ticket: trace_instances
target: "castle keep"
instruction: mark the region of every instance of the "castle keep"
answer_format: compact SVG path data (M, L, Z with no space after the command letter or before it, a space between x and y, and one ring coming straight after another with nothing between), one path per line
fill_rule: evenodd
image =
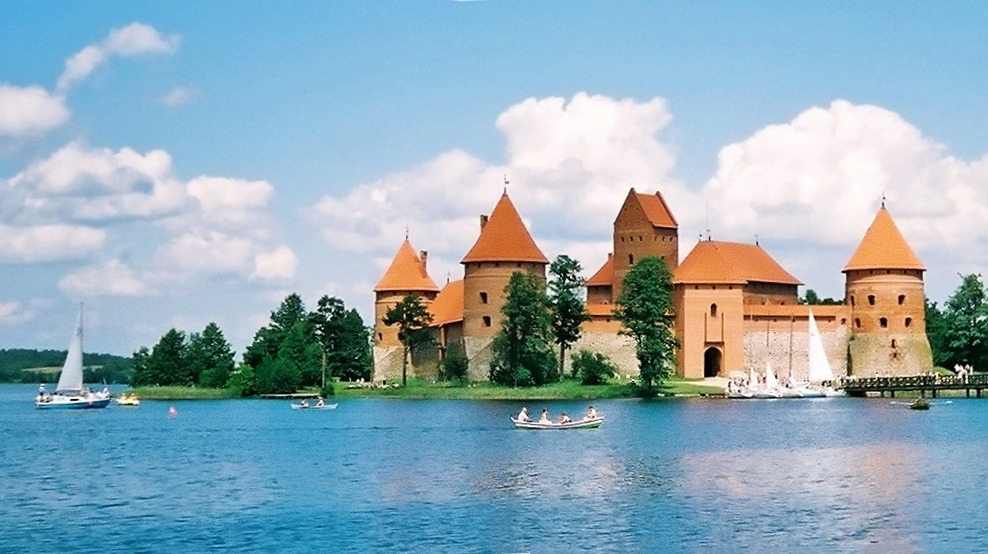
M613 228L613 250L605 262L585 283L590 320L583 325L583 338L573 347L604 353L626 373L637 374L634 346L628 337L619 334L620 324L613 316L622 281L638 259L651 255L665 260L673 275L676 337L679 341L676 374L689 378L724 376L754 368L761 372L769 362L779 376L808 377L808 320L811 309L820 330L831 366L837 375L912 375L929 371L933 363L925 329L924 267L898 229L884 203L845 266L845 304L836 306L799 305L798 288L802 283L782 267L760 245L700 239L680 264L678 224L661 193L643 194L631 189L618 211ZM411 374L435 379L440 359L454 352L467 358L471 380L488 379L491 341L500 328L504 291L514 271L527 271L545 281L548 260L531 236L505 190L489 217L481 215L478 239L461 261L464 279L448 282L440 291L426 272L427 253L416 254L407 237L375 289L374 379L392 379L401 375L402 349L395 330L381 323L385 313L408 293L419 296L431 312L438 348L413 353Z

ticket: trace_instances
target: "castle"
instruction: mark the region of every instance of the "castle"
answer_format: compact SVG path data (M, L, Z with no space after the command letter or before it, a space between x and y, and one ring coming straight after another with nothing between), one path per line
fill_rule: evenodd
M925 328L924 267L898 229L884 203L845 266L845 304L811 306L799 304L798 288L802 283L776 262L760 245L700 239L680 264L678 224L661 193L642 194L631 188L614 221L613 250L601 268L585 282L587 310L591 317L573 351L584 349L604 353L625 373L636 374L638 367L633 344L613 315L623 280L636 261L650 255L664 259L673 274L677 373L685 378L723 377L752 368L761 371L769 362L778 375L806 379L808 371L808 320L811 309L822 336L828 358L837 376L910 375L928 372L933 363ZM493 336L499 331L505 288L513 271L532 272L545 282L548 261L531 236L505 190L490 216L481 216L479 237L461 261L464 278L449 282L440 290L427 273L427 252L417 253L406 238L375 288L374 379L392 379L401 375L402 349L395 329L381 323L386 312L408 294L418 295L431 312L438 348L412 353L411 374L428 379L437 378L438 362L455 351L469 361L469 379L487 380Z

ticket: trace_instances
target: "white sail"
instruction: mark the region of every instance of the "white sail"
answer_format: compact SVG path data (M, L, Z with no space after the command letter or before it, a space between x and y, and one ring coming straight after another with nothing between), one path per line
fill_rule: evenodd
M822 339L811 310L809 316L809 383L818 384L827 381L834 381L834 375L824 349Z
M774 389L778 387L778 380L772 368L771 363L767 361L766 366L765 381L766 389Z
M79 392L83 387L83 349L82 342L83 336L82 317L82 309L80 305L80 309L74 333L57 385L56 392L62 393L67 392Z

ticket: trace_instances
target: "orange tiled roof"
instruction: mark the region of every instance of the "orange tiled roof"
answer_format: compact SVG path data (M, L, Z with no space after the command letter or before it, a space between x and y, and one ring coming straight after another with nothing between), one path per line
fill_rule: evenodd
M674 229L678 228L678 224L665 201L660 192L657 192L653 195L649 194L635 193L637 199L646 215L654 227L672 228Z
M436 327L463 320L464 304L464 283L462 279L447 283L429 306L429 310L433 318L431 326Z
M925 267L913 251L900 232L888 211L883 205L854 253L842 271L846 272L854 270L877 269L914 269L925 271Z
M548 261L536 244L526 228L506 192L501 197L483 228L475 244L461 261L461 263L486 261L523 262L548 263Z
M763 249L758 245L715 241L700 241L678 267L674 273L673 282L677 284L686 283L721 284L745 284L749 282L755 282L797 285L803 284L786 271Z
M612 286L614 278L614 263L612 255L608 255L607 259L601 268L589 279L583 285L589 287L596 286Z
M428 274L421 260L410 243L406 238L395 255L389 267L374 289L375 292L388 291L438 291L438 288Z

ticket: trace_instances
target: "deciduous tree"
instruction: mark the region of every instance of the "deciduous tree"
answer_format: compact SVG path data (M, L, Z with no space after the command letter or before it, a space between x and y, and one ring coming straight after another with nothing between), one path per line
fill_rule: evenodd
M644 394L651 395L653 384L660 384L670 374L675 362L675 350L677 343L673 333L673 311L671 274L664 260L656 257L646 257L637 262L625 277L615 316L623 325L622 332L632 337L635 342Z
M402 382L403 386L407 385L407 367L409 356L414 349L423 345L434 343L434 338L429 327L432 321L432 316L420 298L412 293L403 298L400 302L388 310L382 320L386 326L398 325L398 338L403 346L402 373Z
M505 289L505 303L501 310L504 317L501 331L496 335L492 345L493 354L490 373L491 382L515 386L538 386L559 380L559 376L552 347L552 319L548 309L548 301L542 280L534 274L527 272L514 272Z
M552 329L555 342L559 347L559 375L563 374L564 370L566 351L581 337L581 323L591 320L580 293L583 287L582 268L579 262L565 255L559 255L550 265L549 272L551 277L549 283L549 307L552 319ZM574 368L573 375L577 373Z

